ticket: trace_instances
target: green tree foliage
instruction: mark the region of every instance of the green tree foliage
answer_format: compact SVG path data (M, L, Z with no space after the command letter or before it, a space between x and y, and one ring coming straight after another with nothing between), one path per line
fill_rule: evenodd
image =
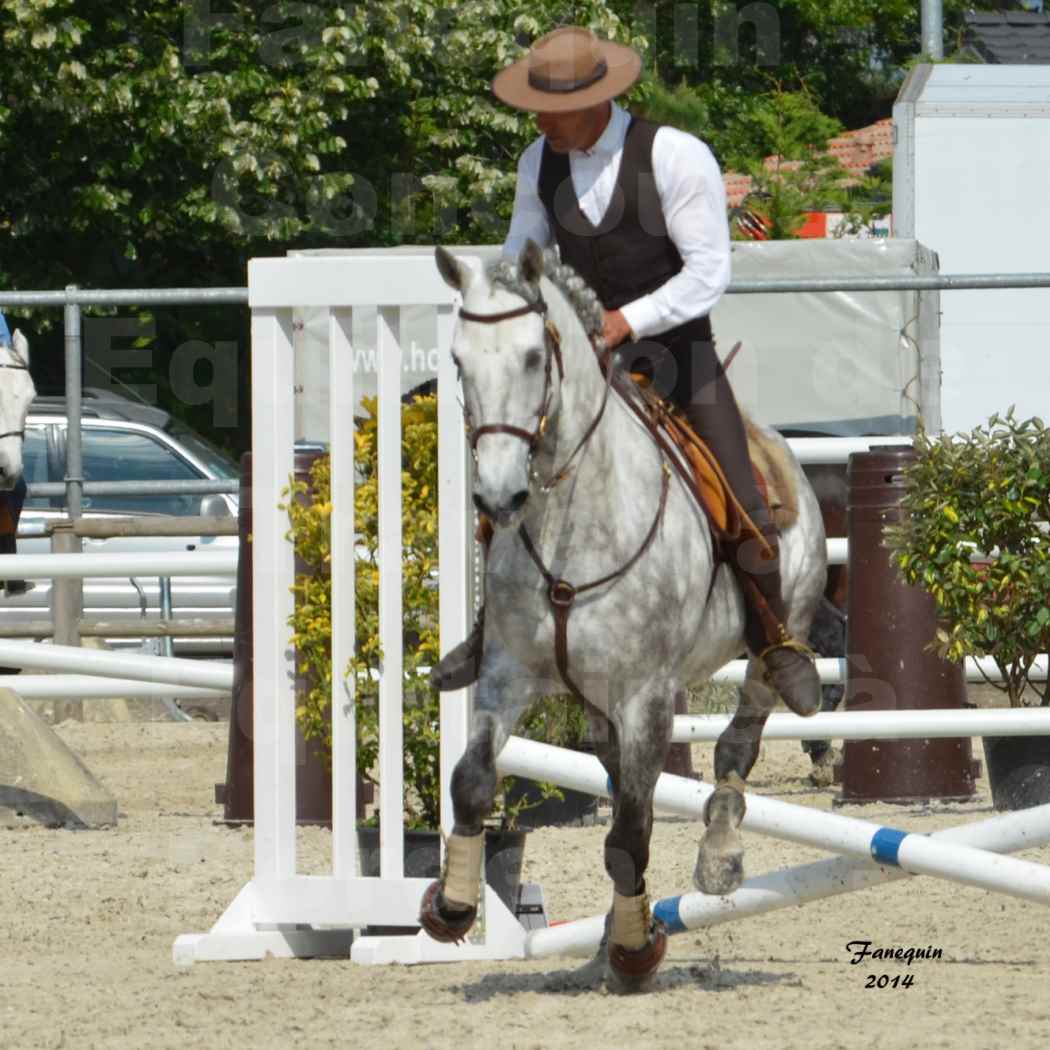
M665 83L685 82L725 99L763 93L771 78L789 90L809 89L819 101L820 109L852 129L888 116L906 70L920 55L920 4L915 0L758 0L701 0L694 4L663 0L635 8L634 31L644 32L651 42L651 65ZM973 9L996 9L1002 5L990 0L944 0L945 53L949 55L962 46L963 12Z
M553 0L398 0L384 4L227 0L0 0L5 60L0 66L0 146L4 159L0 198L0 288L219 286L245 284L248 258L299 248L497 240L510 213L516 156L536 132L531 118L500 106L489 92L490 77L535 37L566 18L592 24L605 35L644 45L602 0L566 6ZM129 313L145 323L138 343L151 345L150 372L122 373L118 380L157 385L159 402L203 429L211 429L211 404L194 409L173 380L172 355L190 340L237 346L242 428L239 441L229 431L212 434L228 445L246 447L247 321L238 311L181 307ZM34 335L34 367L42 390L62 386L60 314L39 310L25 326ZM110 378L87 365L86 383L107 386Z
M719 88L695 89L684 83L672 90L653 83L643 105L650 119L677 125L706 139L726 169L752 176L753 189L744 205L750 219L760 221L767 237L782 240L796 236L809 211L824 209L849 210L853 192L846 184L849 174L837 159L826 152L828 141L843 130L840 122L822 113L813 94L809 90L788 91L778 84L768 85L766 92L741 98L739 107L731 104L731 93Z
M966 434L932 439L921 433L916 438L917 461L908 468L903 524L887 530L888 542L905 579L931 592L941 620L935 646L944 657L957 662L968 656L992 656L1012 706L1024 704L1026 688L1046 706L1050 701L1050 688L1029 679L1035 657L1050 651L1050 543L1046 542L1050 513L1050 432L1038 418L1018 422L1011 411L1004 419L994 415L987 425ZM988 560L972 560L974 555L984 555Z
M809 93L821 112L851 128L887 114L904 66L918 53L918 6L913 0L783 0L775 5L727 0L657 0L408 0L352 5L330 0L149 0L0 0L5 61L0 64L0 147L4 160L0 197L0 287L31 288L243 285L247 259L302 248L492 241L501 238L512 202L516 157L536 132L533 118L499 105L488 90L492 75L541 34L562 23L585 24L643 51L653 80L637 87L628 100L642 103L659 83L686 84L697 96L680 99L693 129L713 144L723 165L738 169L772 151L764 140L771 81L789 94ZM125 382L157 384L159 402L208 429L210 407L189 405L173 380L169 354L189 340L239 347L238 387L248 390L247 325L238 311L183 308L142 314L153 346L152 375L122 375ZM41 388L61 383L61 339L55 311L41 311L30 322ZM947 0L948 39L961 23L964 0ZM244 448L242 439L220 432L218 439ZM105 382L88 367L87 382Z

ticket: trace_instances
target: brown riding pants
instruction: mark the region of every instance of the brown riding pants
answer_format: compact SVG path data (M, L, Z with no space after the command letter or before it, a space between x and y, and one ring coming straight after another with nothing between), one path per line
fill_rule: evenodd
M647 375L658 393L681 409L720 464L739 502L760 528L769 522L766 509L753 476L743 421L727 377L715 350L709 317L704 317L689 322L673 330L619 347L617 353L627 370Z

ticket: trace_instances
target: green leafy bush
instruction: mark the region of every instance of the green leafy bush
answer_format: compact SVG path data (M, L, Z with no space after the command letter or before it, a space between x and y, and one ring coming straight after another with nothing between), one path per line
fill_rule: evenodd
M1037 417L1019 423L1010 411L1005 418L994 414L987 425L966 434L932 439L920 432L915 442L918 460L906 470L905 521L886 531L895 562L909 583L921 585L933 595L941 622L934 645L941 655L957 663L967 656L991 656L1005 683L994 683L1008 694L1012 706L1024 705L1026 686L1044 707L1050 702L1050 689L1029 679L1035 658L1050 651L1050 476L1050 432ZM990 560L974 560L980 554Z

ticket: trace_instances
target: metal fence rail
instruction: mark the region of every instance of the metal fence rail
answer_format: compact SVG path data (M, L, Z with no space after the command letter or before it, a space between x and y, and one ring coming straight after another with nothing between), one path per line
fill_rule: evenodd
M236 482L181 482L91 483L82 481L80 431L81 410L80 397L82 348L81 313L82 306L111 306L248 305L248 287L144 289L82 289L72 284L63 290L3 291L2 306L17 307L63 308L65 313L66 403L69 422L67 444L67 479L65 483L42 483L30 487L30 495L52 497L64 494L71 519L81 517L81 495L109 495L132 492L143 494L177 493L184 494L226 494L238 492ZM1005 289L1050 287L1050 273L1022 273L879 277L812 277L798 280L772 279L733 281L726 294L766 294L812 292L911 290Z

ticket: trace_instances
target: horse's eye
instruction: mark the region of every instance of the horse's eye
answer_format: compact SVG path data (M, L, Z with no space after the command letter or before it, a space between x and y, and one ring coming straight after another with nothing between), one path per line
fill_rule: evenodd
M451 356L452 361L458 373L461 372L461 364L459 359L457 355L452 351Z
M524 363L525 371L531 371L536 369L540 366L542 359L542 354L538 349L532 348L525 354Z

